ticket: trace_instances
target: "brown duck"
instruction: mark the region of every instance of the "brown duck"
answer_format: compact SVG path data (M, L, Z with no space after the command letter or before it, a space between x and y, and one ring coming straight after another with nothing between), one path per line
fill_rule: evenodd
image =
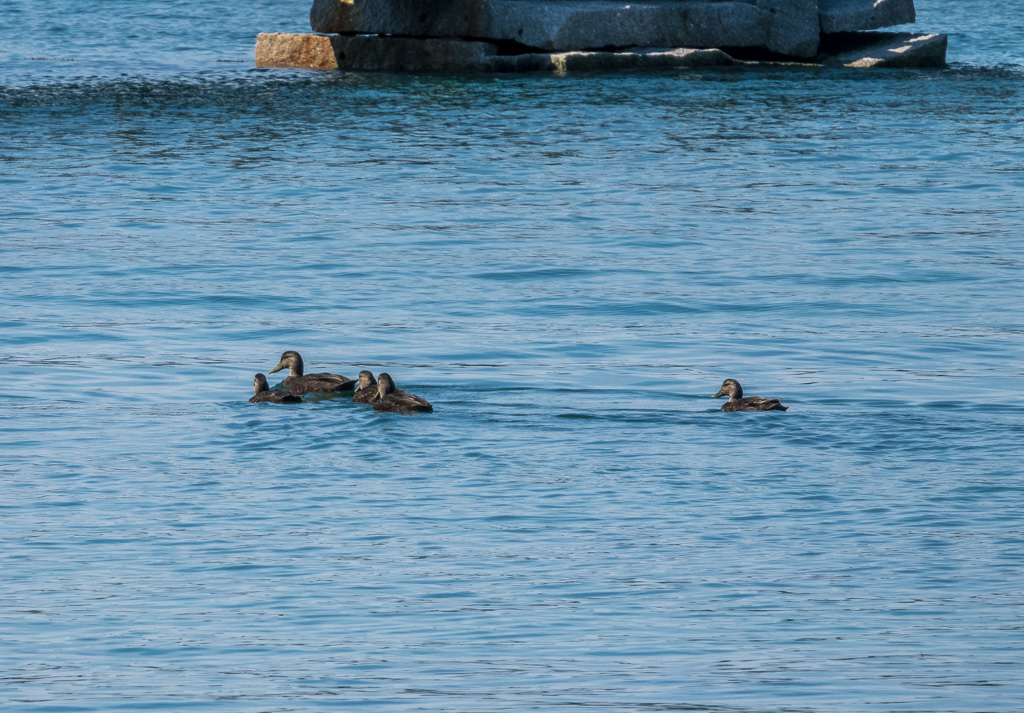
M359 373L356 391L353 397L353 401L359 403L374 403L379 397L378 381L369 370L364 370Z
M263 373L256 373L254 379L254 395L248 401L252 403L262 402L279 403L298 403L302 401L300 397L289 392L281 390L275 391L270 390L267 378Z
M326 373L304 374L303 361L298 352L289 350L282 354L279 364L268 373L274 373L288 367L290 374L280 383L293 394L300 396L304 394L317 393L334 394L354 391L356 382L341 375Z
M756 396L744 397L740 383L734 379L726 379L723 383L721 389L711 398L718 398L722 396L728 396L729 400L721 406L721 411L727 412L744 411L786 411L788 407L782 405L779 399L772 399Z
M381 373L378 377L378 398L374 403L374 410L379 411L407 413L428 412L434 411L431 404L420 397L405 392L397 387L389 374Z

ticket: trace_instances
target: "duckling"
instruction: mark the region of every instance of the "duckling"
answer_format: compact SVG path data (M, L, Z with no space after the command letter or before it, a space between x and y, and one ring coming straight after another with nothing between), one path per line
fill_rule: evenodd
M303 361L298 352L290 350L282 354L279 364L268 373L274 373L287 367L291 373L280 383L292 393L299 396L310 393L324 393L335 394L340 392L351 391L355 389L356 382L343 376L327 373L303 374Z
M420 397L409 394L397 388L391 376L386 373L381 373L378 377L378 398L374 403L374 411L380 411L410 413L419 412L432 412L433 408L428 402Z
M743 397L742 387L736 379L726 379L723 383L721 389L711 398L718 398L722 396L729 396L729 400L721 406L721 411L727 412L744 411L767 411L774 410L785 411L789 408L781 404L779 400L755 396L749 397Z
M374 403L379 397L378 383L372 372L365 370L359 372L357 388L352 401L359 403Z
M286 391L274 391L270 390L267 378L263 373L256 373L254 379L254 395L248 401L252 403L260 402L283 403L298 403L302 401L300 397Z

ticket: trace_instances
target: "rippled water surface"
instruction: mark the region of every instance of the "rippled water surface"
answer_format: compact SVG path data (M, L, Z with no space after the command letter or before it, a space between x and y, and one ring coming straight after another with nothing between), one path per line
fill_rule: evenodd
M758 69L631 75L452 77L262 71L250 66L256 31L303 31L309 2L35 3L0 0L0 24L12 29L0 50L0 700L5 711L297 711L349 707L378 711L890 711L1019 713L1024 695L1024 416L1022 245L1024 217L1024 45L1014 4L918 0L920 30L951 32L949 69L876 72ZM299 349L311 371L385 371L436 406L431 416L383 415L339 398L285 406L248 403L253 373L272 369L283 349ZM791 406L787 413L722 414L710 397L727 376Z

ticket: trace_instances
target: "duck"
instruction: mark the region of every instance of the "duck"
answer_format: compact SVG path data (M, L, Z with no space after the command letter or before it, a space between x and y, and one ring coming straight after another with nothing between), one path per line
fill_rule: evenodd
M326 373L304 374L302 358L297 351L289 350L282 354L278 365L268 372L273 373L289 367L290 374L280 384L293 394L299 396L312 393L336 393L355 390L356 382L340 375Z
M433 408L430 403L420 397L405 392L397 387L389 374L381 373L378 377L378 398L374 403L374 411L407 413L426 412L432 412Z
M729 400L720 408L724 412L749 411L785 411L789 408L783 405L778 399L772 399L756 396L744 397L742 387L738 381L730 378L724 381L720 390L711 398L718 398L722 396L728 396Z
M352 401L359 403L372 403L379 398L379 394L378 383L372 372L363 369L358 376L357 387Z
M249 400L250 403L264 402L277 403L299 403L303 400L298 396L286 391L281 390L275 391L270 390L266 375L262 373L256 373L254 379L254 395Z

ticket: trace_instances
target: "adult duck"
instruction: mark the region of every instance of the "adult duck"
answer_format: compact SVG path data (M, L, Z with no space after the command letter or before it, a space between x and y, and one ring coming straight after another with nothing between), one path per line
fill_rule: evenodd
M254 395L248 401L252 403L262 402L277 403L298 403L302 401L301 397L284 390L274 391L270 390L267 378L263 373L256 373L254 379Z
M357 387L352 401L359 403L372 403L378 399L379 395L378 381L371 372L367 370L362 370L358 376Z
M268 373L274 373L285 368L289 368L289 375L281 382L284 387L294 395L317 393L335 394L354 390L356 382L340 375L326 373L304 374L304 367L302 359L298 352L290 350L282 354L279 364Z
M729 400L721 406L721 411L727 412L746 411L786 411L788 407L782 405L779 399L772 399L756 396L744 397L742 387L736 379L726 379L723 383L721 389L711 398L718 398L722 396L728 396Z
M431 404L420 397L405 392L397 387L389 374L381 373L378 377L378 398L374 403L374 411L407 413L428 412L433 412Z

